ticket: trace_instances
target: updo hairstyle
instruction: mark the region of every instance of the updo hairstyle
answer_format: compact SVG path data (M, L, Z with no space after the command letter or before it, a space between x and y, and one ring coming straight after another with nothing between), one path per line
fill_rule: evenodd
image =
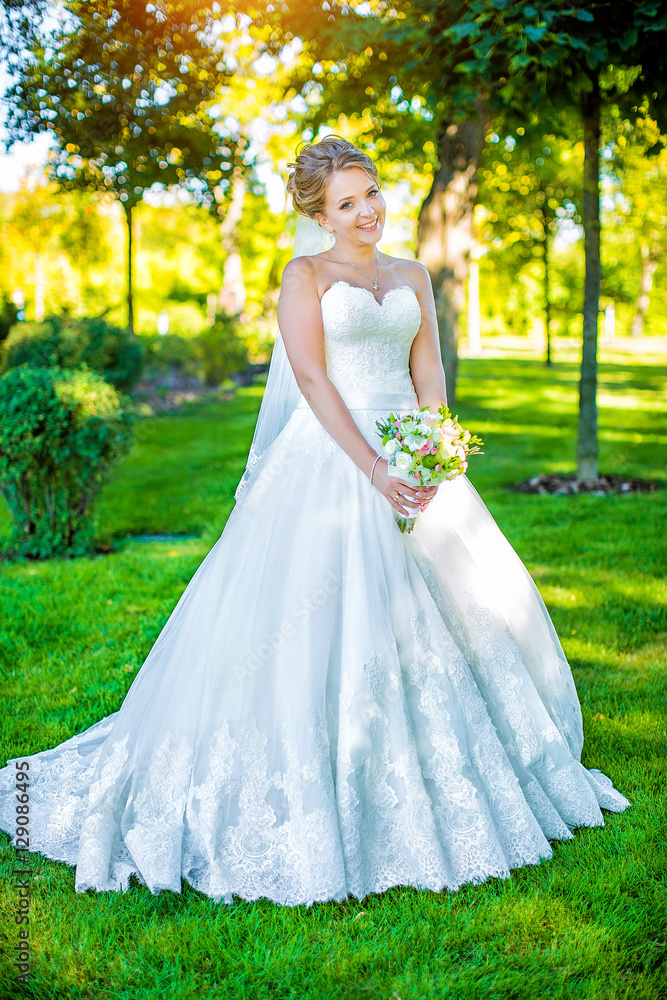
M318 214L324 214L325 208L327 186L334 172L357 166L366 171L379 187L380 179L376 166L368 155L340 136L329 135L312 144L306 144L296 156L296 161L287 165L293 169L288 178L287 189L291 196L296 212L315 220Z

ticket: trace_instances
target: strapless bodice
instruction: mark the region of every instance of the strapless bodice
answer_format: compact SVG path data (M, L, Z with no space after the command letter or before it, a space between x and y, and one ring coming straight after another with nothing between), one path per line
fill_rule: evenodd
M380 304L368 289L338 280L326 290L321 299L321 307L325 340L327 374L341 393L359 392L384 392L415 393L408 367L410 350L421 323L421 310L415 291L408 285L387 290Z

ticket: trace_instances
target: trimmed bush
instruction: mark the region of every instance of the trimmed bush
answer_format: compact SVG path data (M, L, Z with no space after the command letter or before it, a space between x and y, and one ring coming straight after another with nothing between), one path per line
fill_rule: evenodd
M145 368L153 372L166 372L174 369L181 370L184 374L195 375L199 369L198 354L195 338L187 339L177 334L170 334L163 335L153 334L146 335L142 333L141 338L144 349L144 358Z
M84 365L102 375L109 384L128 393L139 379L143 368L143 353L140 339L126 329L114 326L99 318L86 318L74 319L66 315L49 316L41 323L22 323L13 327L4 344L2 366L4 371L26 364L35 367L58 367L72 369Z
M253 317L244 322L239 330L247 347L250 361L254 365L269 364L274 346L278 330L275 313L269 316Z
M238 331L239 323L235 317L220 314L213 326L197 337L195 341L197 353L201 363L201 377L207 385L219 385L233 374L246 368L248 361L248 349Z
M85 369L35 368L23 364L0 377L0 490L9 507L12 519L11 556L42 559L59 556L78 556L90 553L95 526L92 514L94 501L107 480L113 467L131 446L133 413L123 408L121 397L99 374Z
M17 321L19 311L17 307L8 295L4 293L0 302L0 342L4 341L7 337L11 328Z

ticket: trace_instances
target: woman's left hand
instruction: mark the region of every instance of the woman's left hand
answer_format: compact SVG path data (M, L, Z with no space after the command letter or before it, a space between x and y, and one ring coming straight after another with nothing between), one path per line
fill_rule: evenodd
M419 510L421 511L425 510L428 505L435 496L437 492L439 484L426 487L421 487L417 488L416 497L414 496L404 502L406 506L412 506L414 499L418 499L419 503Z

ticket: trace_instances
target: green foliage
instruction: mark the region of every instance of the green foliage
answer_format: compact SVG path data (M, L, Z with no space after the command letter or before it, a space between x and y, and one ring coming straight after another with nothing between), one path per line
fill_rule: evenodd
M131 3L126 0L73 0L45 38L16 69L15 81L5 95L8 110L5 126L10 139L22 141L48 131L55 139L58 147L49 158L49 174L63 190L79 189L112 193L124 206L128 231L127 252L127 295L128 325L133 330L132 278L132 211L152 185L186 187L192 200L207 206L214 213L222 212L230 187L227 171L246 168L237 136L219 134L215 99L217 86L230 75L218 46L212 43L210 11L167 0L156 3Z
M222 277L225 255L221 245L219 221L196 205L178 203L174 206L169 204L152 205L145 202L134 212L136 232L136 303L139 310L158 312L166 308L171 314L173 304L188 305L195 304L205 312L207 294L219 287ZM187 333L170 322L170 332ZM140 332L146 332L146 326L139 325Z
M580 144L546 131L544 121L533 127L518 126L514 129L503 129L501 121L486 138L480 171L481 182L475 214L479 234L484 243L509 252L514 267L519 267L536 256L543 258L545 241L556 235L561 220L582 223L577 208L581 201L581 177L583 161L583 151ZM577 122L570 121L573 132Z
M130 449L132 435L132 415L123 409L119 395L101 376L91 371L32 367L23 364L0 377L0 490L8 505L13 521L11 541L14 556L42 559L66 555L77 556L89 552L95 527L93 519L93 502L119 458Z
M136 384L142 372L143 356L140 339L126 329L111 325L101 318L74 319L66 315L48 317L41 323L25 323L15 326L4 344L3 367L5 371L23 364L41 367L75 368L82 364L100 373L112 386L127 392Z
M643 108L641 113L625 119L609 115L605 124L606 156L603 163L606 196L603 202L603 274L602 289L605 300L627 306L616 312L620 327L637 334L648 332L665 332L664 319L649 314L650 305L665 304L664 295L660 295L661 282L655 280L660 264L667 259L667 136L661 134L655 123ZM649 331L645 329L644 322L649 322Z
M250 364L265 364L269 362L274 348L277 331L277 325L275 314L260 316L246 321L240 325L238 331L247 348Z
M24 140L46 131L56 136L59 148L51 162L51 174L61 187L113 192L126 206L133 207L154 182L166 185L187 183L194 197L216 208L215 187L224 195L226 174L236 158L236 144L229 136L223 143L205 106L212 103L216 86L229 75L218 51L206 41L207 13L172 2L130 4L121 0L72 0L69 13L21 66L18 78L6 95L8 110L6 126L12 139Z
M81 191L63 192L36 171L24 178L16 192L0 192L0 292L21 289L24 293L27 318L33 319L37 299L44 300L47 314L68 310L74 315L98 314L113 302L120 302L125 276L121 267L124 244L123 222L111 198Z
M520 125L542 116L549 102L569 106L574 95L591 88L591 76L600 75L608 99L627 95L626 105L639 104L647 94L665 99L667 78L663 37L667 24L667 4L662 0L643 2L604 0L587 9L553 0L449 0L399 0L391 4L306 0L296 4L273 5L266 16L272 29L270 46L276 51L296 34L305 43L300 57L292 62L292 84L303 96L314 128L343 119L354 127L363 122L362 139L382 158L428 166L438 154L436 138L440 128L475 117L482 103L496 115L512 111ZM254 17L260 29L264 19L259 12Z
M191 340L206 329L208 325L206 317L196 301L180 302L167 299L160 301L158 288L158 294L153 298L145 291L140 299L148 304L139 306L136 311L137 323L144 342L144 335L152 336L157 335L160 313L166 312L169 322L169 334L174 334L185 340Z
M145 368L158 372L165 372L175 368L189 374L196 372L198 365L198 354L195 338L187 338L177 334L170 333L165 335L153 334L140 336L144 349Z
M51 0L1 0L0 5L0 52L4 63L11 62L15 64L17 60L24 57L25 50L27 45L38 43L39 30L42 20L46 18L52 8Z
M666 55L663 38L667 25L667 2L659 0L638 3L633 0L599 0L588 9L551 0L456 0L445 5L435 0L406 0L397 5L412 28L412 41L422 45L421 71L431 75L433 94L447 94L450 105L462 118L471 113L480 92L496 112L512 106L524 119L532 111L540 111L546 99L566 106L580 94L591 90L593 80L598 79L609 100L627 94L629 104L639 103L649 94L663 102L667 94Z
M206 384L218 385L231 375L244 369L248 363L248 348L239 333L238 318L222 314L218 316L214 325L202 333L196 340L196 348L201 364L201 375Z

